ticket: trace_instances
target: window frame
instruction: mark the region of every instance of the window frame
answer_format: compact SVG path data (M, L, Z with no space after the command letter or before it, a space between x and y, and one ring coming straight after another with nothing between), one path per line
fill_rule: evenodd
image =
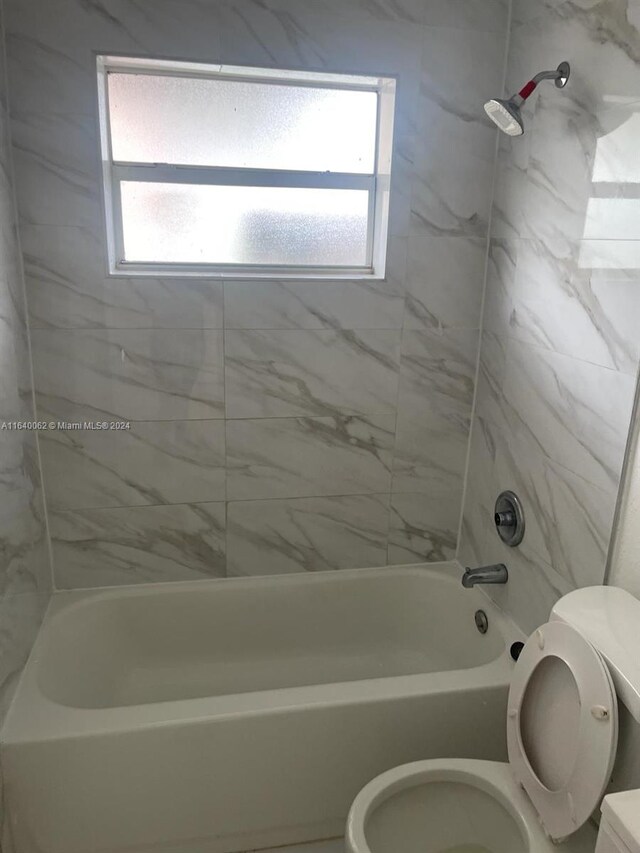
M382 279L385 275L396 82L394 77L274 69L107 55L97 55L98 103L103 190L109 275L117 277L160 277L316 279ZM109 99L107 79L110 72L204 78L208 77L260 82L376 92L378 103L374 170L371 174L156 164L148 164L114 161L111 146ZM368 190L369 200L366 266L329 266L140 262L125 261L120 183L126 181L211 185L259 186Z

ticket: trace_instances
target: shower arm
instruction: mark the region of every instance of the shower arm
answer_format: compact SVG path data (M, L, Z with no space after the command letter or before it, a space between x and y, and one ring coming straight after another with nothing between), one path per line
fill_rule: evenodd
M522 105L536 89L539 83L545 80L554 80L557 88L562 88L565 86L569 76L569 68L568 63L563 62L555 69L541 72L535 75L517 94L513 95L510 101L518 107Z

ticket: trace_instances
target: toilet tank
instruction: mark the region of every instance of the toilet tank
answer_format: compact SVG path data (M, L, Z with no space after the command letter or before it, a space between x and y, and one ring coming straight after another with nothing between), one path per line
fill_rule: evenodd
M640 853L640 790L633 790L622 793L615 794L605 797L602 806L602 815L595 853Z
M611 783L606 792L625 791L640 787L640 601L624 590L611 586L596 586L575 590L558 600L551 613L551 621L562 621L574 627L599 651L609 668L618 698L619 722L618 750Z

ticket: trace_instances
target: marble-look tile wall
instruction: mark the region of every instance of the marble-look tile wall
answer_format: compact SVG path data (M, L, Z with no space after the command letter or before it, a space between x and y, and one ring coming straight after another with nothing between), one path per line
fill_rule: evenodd
M29 344L26 321L24 286L16 228L6 83L4 72L4 31L0 4L0 723L8 706L19 674L30 650L47 602L51 586L51 570L45 532L45 522L39 470L36 437L33 432L13 430L8 426L14 422L34 421Z
M41 419L131 420L131 431L105 434L85 431L43 432L41 442L57 587L69 587L334 568L447 558L455 554L473 395L496 135L483 117L482 102L502 86L508 0L326 0L99 0L7 0L12 119L21 234L26 268L38 412ZM234 281L109 279L105 274L95 110L95 52L398 75L398 94L388 275L384 282Z
M501 139L495 191L477 401L473 429L460 558L469 563L506 562L511 571L509 584L490 593L529 630L546 620L553 601L568 589L602 582L632 406L640 351L640 217L638 140L640 132L640 2L633 0L599 3L588 0L514 0L506 89L515 92L533 73L568 59L573 73L565 91L544 83L532 105L525 109L526 135L518 139ZM523 500L528 526L521 548L509 550L500 543L490 522L495 496L504 488L514 489Z

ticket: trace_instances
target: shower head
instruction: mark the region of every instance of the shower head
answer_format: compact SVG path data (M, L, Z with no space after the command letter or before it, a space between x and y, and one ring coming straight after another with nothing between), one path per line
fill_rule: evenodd
M484 104L485 112L501 131L510 136L518 136L524 134L524 125L519 106L515 103L513 99L506 100L500 99L493 99Z
M556 70L542 72L538 74L523 87L519 92L508 99L492 99L485 103L484 108L487 115L497 126L504 133L511 136L521 136L524 132L524 124L521 113L521 106L534 91L537 87L538 83L546 79L553 79L557 88L564 88L569 78L570 72L569 62L562 62Z

